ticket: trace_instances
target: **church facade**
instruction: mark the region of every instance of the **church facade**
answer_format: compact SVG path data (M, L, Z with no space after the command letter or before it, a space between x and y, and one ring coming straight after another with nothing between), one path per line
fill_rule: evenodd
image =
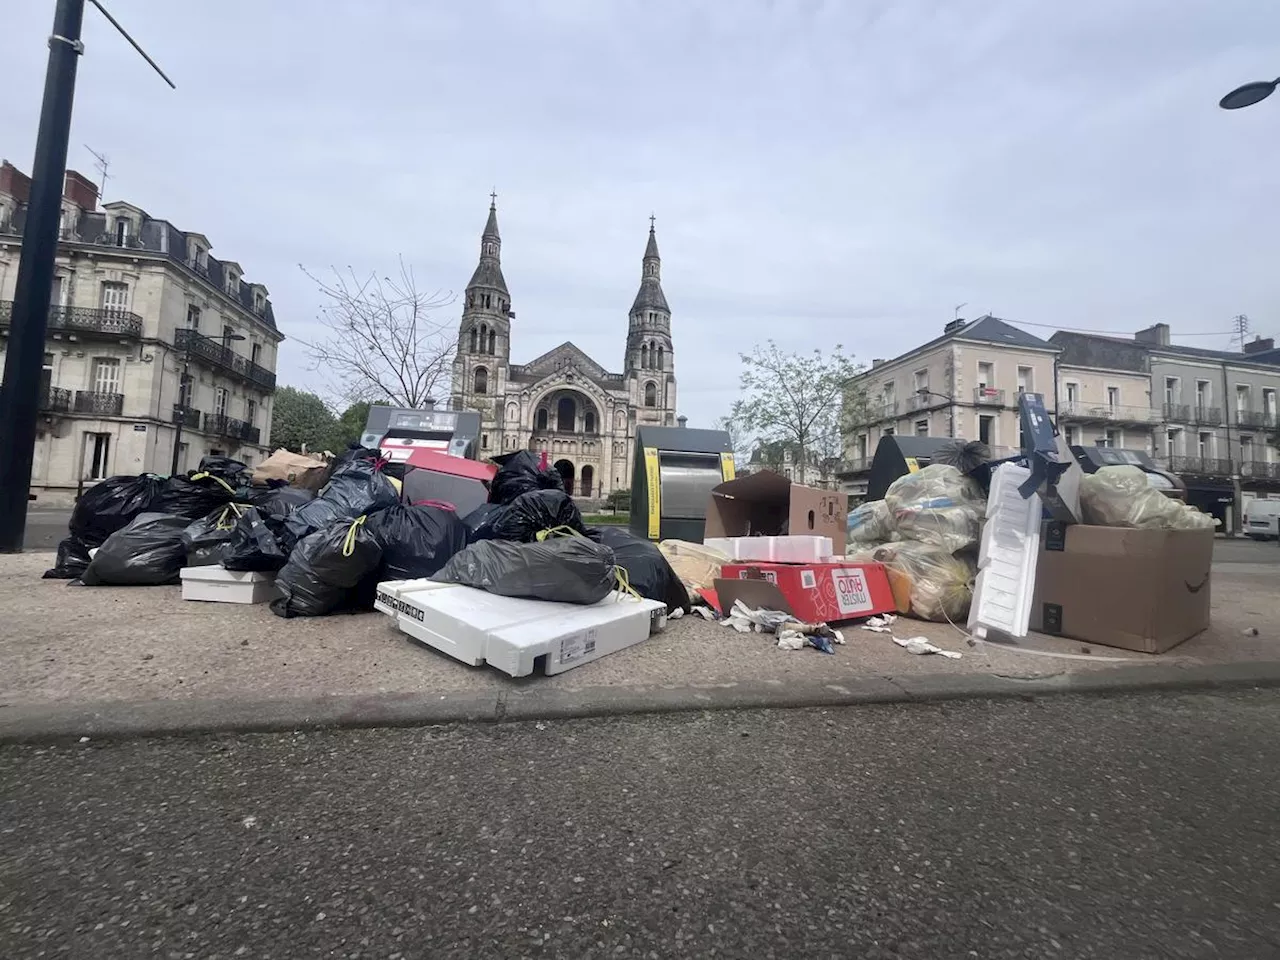
M575 496L594 500L630 486L636 428L644 424L675 426L677 402L670 310L661 286L661 263L652 219L642 262L640 285L629 312L622 372L612 372L569 341L525 364L511 364L512 327L516 316L501 266L501 243L495 203L491 203L481 242L479 262L467 286L452 377L452 408L477 410L481 415L480 457L492 457L522 449L545 453Z

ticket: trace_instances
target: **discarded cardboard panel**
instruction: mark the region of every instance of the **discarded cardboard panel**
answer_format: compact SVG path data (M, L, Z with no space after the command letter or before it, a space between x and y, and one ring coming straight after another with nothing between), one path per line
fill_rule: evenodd
M845 545L848 498L846 494L793 483L782 475L771 471L763 471L725 482L713 487L707 510L705 538L772 536L817 536L830 538L833 545L831 553L842 554Z
M1030 623L1032 630L1140 652L1161 653L1200 633L1209 626L1211 593L1210 574L1214 539L1212 530L1145 530L1047 522L1042 529Z
M332 467L323 459L310 455L293 453L283 448L279 448L257 466L252 472L252 483L265 486L271 480L284 481L292 486L318 491L327 482Z
M538 670L551 676L634 645L666 626L666 604L615 592L595 605L579 605L506 597L465 586L420 580L379 583L374 608L391 616L399 629L415 640L473 666L488 664L514 677L525 676Z
M884 565L877 563L853 563L847 562L833 564L781 564L754 562L724 565L722 578L714 581L722 612L731 609L735 600L741 599L748 607L773 609L788 613L807 622L838 622L894 611L896 605Z
M1042 512L1041 498L1035 492L1025 499L1018 488L1030 477L1031 469L1011 463L1002 463L993 471L987 502L986 516L978 560L978 573L974 587L967 627L974 636L985 638L988 631L997 631L1012 637L1023 637L1027 634L1035 580Z
M833 545L830 537L808 536L762 536L758 537L737 537L704 539L704 546L724 553L730 560L743 561L759 561L785 563L821 563L833 554Z

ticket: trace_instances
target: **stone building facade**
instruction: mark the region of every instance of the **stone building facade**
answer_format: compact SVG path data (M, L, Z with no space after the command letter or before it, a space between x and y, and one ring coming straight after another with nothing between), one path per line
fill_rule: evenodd
M599 498L629 486L636 428L643 424L675 426L677 403L671 312L661 286L661 262L652 219L643 258L640 285L629 312L622 372L612 372L569 341L525 364L511 363L512 329L516 315L501 266L501 244L495 204L491 204L481 241L479 262L467 286L453 371L452 407L478 410L482 415L481 456L495 456L524 449L545 453L577 497Z
M43 381L31 489L39 503L68 503L82 488L113 474L170 473L176 440L179 472L194 467L205 454L227 454L254 465L268 454L278 346L284 337L277 329L266 286L244 280L240 265L212 258L210 241L200 234L185 232L125 201L99 205L97 187L80 173L66 172L60 232L43 367ZM0 357L6 346L31 181L10 163L0 163Z

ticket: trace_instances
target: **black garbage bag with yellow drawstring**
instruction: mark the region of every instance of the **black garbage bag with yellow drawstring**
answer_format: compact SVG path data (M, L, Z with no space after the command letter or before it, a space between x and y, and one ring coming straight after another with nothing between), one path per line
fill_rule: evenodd
M593 604L605 598L616 587L621 587L613 549L578 535L564 535L527 543L497 539L478 541L454 555L432 579L441 582L462 584L499 595L578 604Z
M287 562L277 575L276 584L281 596L271 602L271 610L280 617L321 616L343 608L360 606L360 585L379 565L383 551L372 533L365 528L366 517L362 515L354 520L341 520L305 537L297 543Z
M487 504L477 509L464 520L471 541L498 539L527 542L537 539L539 533L549 529L567 527L580 534L586 532L580 512L571 498L561 490L535 490L521 494L505 505Z
M270 517L263 515L259 508L248 507L243 509L220 556L220 562L225 569L236 571L271 572L279 570L287 562L289 555L281 544Z
M183 530L181 538L185 549L187 566L208 566L220 563L227 550L238 520L248 507L234 502L214 509L205 516L193 521Z
M184 517L194 520L209 514L213 509L233 501L236 497L236 488L219 476L205 472L194 472L187 476L171 476L165 481L149 507L149 511Z
M620 527L612 526L588 528L587 535L591 540L609 547L614 551L617 565L626 571L628 583L641 597L665 602L668 614L680 610L687 614L691 609L688 591L656 544L641 538Z

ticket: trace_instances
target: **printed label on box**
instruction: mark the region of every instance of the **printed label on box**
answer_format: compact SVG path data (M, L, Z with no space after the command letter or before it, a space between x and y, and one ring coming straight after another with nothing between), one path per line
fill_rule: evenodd
M816 573L812 570L806 569L801 572L801 586L805 589L812 589L816 588Z
M762 579L775 585L777 584L777 577L775 571L767 570L759 570L755 568L740 570L738 578L743 580L750 579Z
M596 648L597 632L595 627L560 639L560 663L567 663L593 653Z
M858 568L833 570L831 574L836 596L837 607L842 615L853 615L870 612L873 608L869 590L863 569Z

